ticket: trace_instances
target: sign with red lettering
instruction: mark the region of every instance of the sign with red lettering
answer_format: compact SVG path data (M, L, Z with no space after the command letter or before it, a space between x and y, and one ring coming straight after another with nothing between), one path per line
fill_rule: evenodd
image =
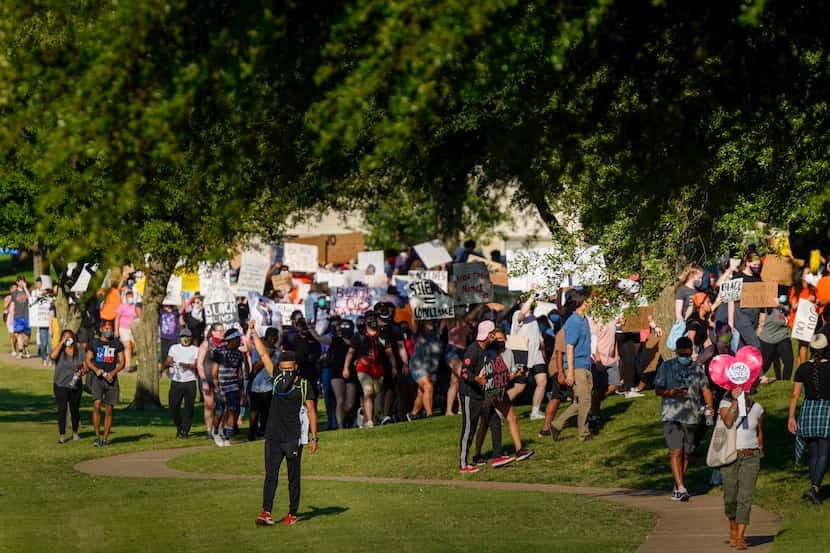
M382 288L348 287L335 287L331 289L331 313L348 318L354 318L363 314L374 306L379 300L386 290Z
M453 263L453 278L455 285L455 304L460 305L490 302L494 300L492 285L488 268L484 263Z

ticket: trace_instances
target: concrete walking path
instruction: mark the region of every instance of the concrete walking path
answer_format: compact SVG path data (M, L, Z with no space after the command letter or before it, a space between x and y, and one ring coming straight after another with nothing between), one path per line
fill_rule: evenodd
M303 480L324 481L359 482L374 484L410 484L510 491L525 491L572 494L609 501L655 513L657 518L655 527L638 549L637 553L655 553L669 551L673 553L701 553L713 551L734 551L724 542L728 534L727 524L723 514L723 498L705 495L693 496L688 503L671 501L665 491L642 490L617 488L574 487L546 484L496 482L476 480L473 474L469 480L408 479L338 476L305 476ZM99 476L154 478L212 479L219 480L242 479L261 479L261 476L193 473L168 468L168 462L179 456L210 449L211 446L192 447L139 452L84 461L75 465L75 469L83 473ZM765 553L772 551L772 542L780 527L780 518L772 512L754 506L746 540L752 552Z

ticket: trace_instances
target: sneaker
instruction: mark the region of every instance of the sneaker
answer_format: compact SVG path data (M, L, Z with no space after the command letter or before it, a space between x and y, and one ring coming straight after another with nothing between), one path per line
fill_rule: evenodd
M552 442L556 443L559 439L559 436L561 431L555 428L555 427L552 421L549 427L549 431Z
M255 526L267 526L274 525L275 523L272 517L270 512L266 511L262 511L262 512L255 520Z
M12 353L11 351L11 356L17 358L19 354L17 353L19 352L14 351Z
M678 491L679 497L679 501L684 502L688 502L690 498L690 496L688 492L684 490L685 491Z
M537 436L541 438L550 437L551 433L549 429L542 428L539 432Z
M406 413L406 418L408 422L411 422L415 420L417 418L410 413Z
M474 466L468 465L467 466L461 467L459 470L460 473L465 474L470 474L479 472L479 469Z
M587 441L591 441L594 439L594 435L593 434L589 434L588 436L578 438L583 442Z
M58 444L63 444L67 441L66 440L65 436L61 435L58 440Z
M96 437L92 443L93 447L100 447L101 443L101 442L100 438Z
M108 446L108 440L104 439L100 441L100 447L104 447Z
M80 437L78 433L74 433L73 432L71 440L76 441L80 440Z
M632 389L625 393L625 397L629 399L645 397L645 395L640 392L636 389Z
M282 524L287 525L293 525L295 524L299 521L298 517L290 513L289 513L282 519Z
M546 416L542 413L537 411L538 412L531 412L530 417L529 415L530 420L543 420Z
M681 495L680 497L680 492L676 489L675 489L672 491L671 498L672 501L680 501Z
M223 437L218 432L214 432L212 436L212 438L217 447L223 447Z
M531 449L523 448L516 452L516 462L525 460L534 455L535 451Z
M491 460L491 466L494 468L499 468L511 463L515 461L516 457L502 455Z
M620 395L622 396L626 395L627 392L619 389L614 392L616 395Z
M380 425L384 425L388 424L392 422L392 418L389 416L384 416L380 421Z
M226 437L222 439L222 442L221 447L230 447L231 445L231 444L230 440Z
M487 464L486 460L481 456L473 456L472 463L473 466L482 466Z
M819 494L814 487L811 486L803 495L803 498L807 499L816 506L822 504L822 500L820 499Z
M363 422L362 427L363 428L372 428L374 425L373 421L370 420L368 421Z

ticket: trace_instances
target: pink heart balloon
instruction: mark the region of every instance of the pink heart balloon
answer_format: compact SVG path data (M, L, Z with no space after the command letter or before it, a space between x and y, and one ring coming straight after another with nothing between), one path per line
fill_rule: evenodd
M709 373L713 382L720 387L726 389L732 389L734 385L727 374L727 370L736 363L736 359L732 355L722 354L714 357L711 361L709 367Z
M758 349L752 346L744 346L738 350L735 357L737 362L746 366L749 370L748 379L739 385L747 392L750 391L753 385L759 376L763 365L763 361L761 353Z

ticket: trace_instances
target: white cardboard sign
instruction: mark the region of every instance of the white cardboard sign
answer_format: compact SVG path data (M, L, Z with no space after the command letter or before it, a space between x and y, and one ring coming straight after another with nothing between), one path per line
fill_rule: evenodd
M85 263L77 279L73 285L70 291L74 293L80 294L86 292L89 286L92 274L88 269L88 264Z
M32 302L29 307L29 322L31 327L44 328L49 326L49 320L50 308L53 301L51 296L41 295Z
M168 305L179 306L182 302L182 275L171 274L168 280L165 297L162 302L162 305Z
M247 250L242 253L239 275L236 287L238 295L246 295L250 292L255 292L261 294L264 290L266 278L270 265L270 261L269 256L265 253L261 253L255 250Z
M369 265L372 265L375 269L376 273L385 273L385 258L384 253L381 249L376 251L370 251L358 252L358 257L357 268L365 272Z
M425 266L430 269L436 266L452 263L452 258L440 241L436 240L429 241L413 246L416 252Z
M723 282L720 287L719 295L723 302L735 301L740 301L743 283L743 279L732 279Z
M814 334L818 319L818 314L816 305L801 297L798 304L792 332L792 338L798 340L807 342L811 340Z
M295 243L284 243L283 263L288 266L289 270L293 272L307 272L311 273L316 272L319 268L319 254L317 245L311 245Z
M439 270L435 271L429 270L415 270L408 272L409 280L430 280L434 282L445 292L449 292L448 283L448 272ZM401 275L395 275L396 278L401 278Z
M444 292L435 282L428 280L413 280L407 284L409 300L415 320L425 320L451 318L454 317L454 303L453 298Z

